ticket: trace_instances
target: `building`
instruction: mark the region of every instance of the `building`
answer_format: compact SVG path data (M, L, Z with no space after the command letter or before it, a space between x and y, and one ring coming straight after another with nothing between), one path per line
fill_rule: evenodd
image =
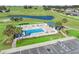
M71 8L67 8L65 11L66 14L68 15L75 16L79 16L79 10L77 9Z

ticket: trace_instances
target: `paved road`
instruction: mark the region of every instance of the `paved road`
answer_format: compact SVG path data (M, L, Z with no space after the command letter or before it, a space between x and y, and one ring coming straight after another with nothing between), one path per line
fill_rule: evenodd
M74 37L66 37L64 38L55 40L44 42L35 44L23 46L19 47L15 47L15 42L12 44L14 48L9 49L5 50L2 50L0 53L2 54L15 52L23 50L30 49L43 46L49 45L55 43L59 41L64 41L73 39L77 39Z
M36 48L28 49L16 52L10 54L70 54L79 53L79 41L75 39L70 39L72 40L63 41L59 41L53 44L48 44L50 45L43 46Z

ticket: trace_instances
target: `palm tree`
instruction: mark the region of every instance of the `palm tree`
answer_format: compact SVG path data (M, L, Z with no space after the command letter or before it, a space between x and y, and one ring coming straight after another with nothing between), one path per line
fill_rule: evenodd
M5 31L4 29L4 34L8 36L15 36L13 35L18 34L22 32L22 29L19 27L18 27L11 25L7 25Z
M15 28L17 28L12 25L7 25L4 31L4 33L5 35L10 36L14 34L15 32Z
M15 37L13 37L15 40L16 36L17 35L21 35L22 33L22 28L18 27L16 27L15 30L15 34L13 36Z
M5 34L8 38L6 42L8 41L8 43L11 43L13 41L15 33L16 34L20 34L22 31L22 29L12 25L7 25L4 31L4 36Z
M20 34L22 31L23 30L19 27L16 27L15 30L15 34Z

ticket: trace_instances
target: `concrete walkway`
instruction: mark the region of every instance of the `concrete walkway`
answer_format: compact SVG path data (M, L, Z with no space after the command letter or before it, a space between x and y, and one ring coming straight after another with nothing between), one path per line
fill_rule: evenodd
M16 48L16 41L18 40L14 39L12 43L12 48Z
M6 53L10 53L19 51L29 49L38 47L47 45L55 43L59 41L64 41L72 39L77 39L74 37L65 37L67 38L58 39L54 40L41 43L34 44L25 46L14 48L13 48L6 50L1 51L0 53L5 54Z
M67 37L69 36L67 35L62 31L59 32L64 36Z

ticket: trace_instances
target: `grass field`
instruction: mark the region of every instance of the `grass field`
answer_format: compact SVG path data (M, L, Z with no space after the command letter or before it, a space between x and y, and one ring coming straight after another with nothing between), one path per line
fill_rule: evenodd
M78 38L79 38L79 31L77 30L68 30L68 35L70 36L74 36Z
M24 39L22 40L18 40L16 45L18 46L16 47L27 45L39 43L48 41L53 40L60 39L58 38L63 38L64 36L63 35L59 33L60 34L57 34L46 36L33 38Z
M10 8L11 11L7 13L0 13L0 20L8 19L5 17L12 15L50 15L51 13L51 12L43 10L41 7L37 7L39 8L36 10L34 8L30 9L25 9L22 7L7 7ZM41 20L33 19L26 19L20 22L10 22L0 23L0 42L2 42L5 38L6 40L6 36L3 34L4 28L5 30L6 25L10 24L14 25L18 26L16 25L23 23L27 23L25 22L32 24L36 23L40 23L49 22L49 21L42 20L41 22ZM7 46L3 44L0 44L0 50L6 49L11 47L12 46ZM30 41L27 42L30 43ZM33 41L35 40L30 40ZM52 21L53 23L53 20ZM20 44L19 43L19 45L20 45Z
M49 21L45 20L41 20L33 19L27 18L29 19L24 19L23 21L19 22L12 21L3 23L1 21L0 26L0 42L2 42L5 38L6 40L6 36L3 34L4 28L5 30L6 25L11 24L17 26L18 24L25 23L35 24L36 23L40 23L53 22L59 22L60 20L60 23L63 18L67 18L68 20L68 21L65 25L63 22L63 25L68 26L74 27L79 29L79 22L78 17L69 16L53 11L53 12L50 10L45 10L41 7L36 8L38 9L33 9L36 7L34 7L31 9L25 9L21 6L16 7L18 6L13 6L11 7L7 7L10 8L11 11L6 13L0 13L0 20L7 19L6 17L12 15L35 15L35 16L39 15L43 16L41 15L48 16L46 15L50 16L54 16L54 19L52 20L47 20ZM57 34L55 35L46 36L42 37L34 38L26 39L19 41L17 41L17 47L31 44L43 42L48 41L51 39L48 38L53 38L51 40L53 40L64 37L60 34ZM0 44L0 50L7 49L7 48L11 48L11 44L10 46L3 45L5 44Z

